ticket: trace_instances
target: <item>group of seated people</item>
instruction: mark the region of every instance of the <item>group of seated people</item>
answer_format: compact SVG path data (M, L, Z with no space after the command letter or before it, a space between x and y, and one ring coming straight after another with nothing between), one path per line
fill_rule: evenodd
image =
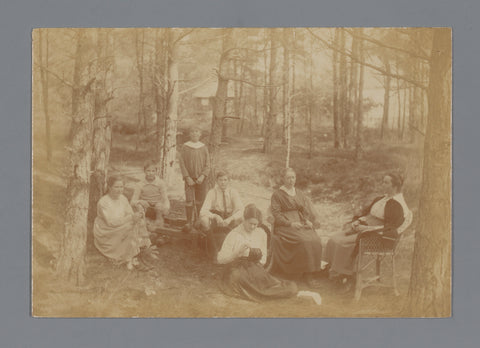
M207 192L206 187L208 154L198 141L199 134L193 134L191 144L186 143L189 153L184 152L180 163L185 181L186 196L187 232L194 228L203 231L206 235L208 253L216 263L226 265L222 285L226 292L239 297L254 300L295 296L298 292L296 281L277 278L272 273L287 279L294 279L300 276L310 288L319 285L319 279L327 270L330 275L346 280L345 287L351 285L359 239L370 234L377 234L386 247L393 245L398 237L397 229L402 225L409 210L401 192L403 181L399 175L391 173L385 176L382 183L383 192L362 212L353 218L344 230L330 236L325 246L316 231L320 228L320 218L309 198L295 187L296 179L295 171L290 168L285 169L283 175L283 185L274 192L271 198L271 213L273 217L272 235L270 239L270 248L267 247L269 236L260 210L252 203L244 207L238 192L230 186L228 174L223 171L216 172L216 186ZM154 209L156 218L152 225L155 230L163 225L163 218L169 211L169 202L165 184L156 174L155 162L149 162L144 166L145 178L136 187L130 201L123 195L124 183L120 177L111 176L108 180L108 193L99 200L96 219L94 225L94 244L102 254L119 264L125 263L130 270L139 265L138 254L152 246L145 220L145 212L149 209ZM270 252L269 268L265 267L268 248ZM191 174L192 167L196 172Z

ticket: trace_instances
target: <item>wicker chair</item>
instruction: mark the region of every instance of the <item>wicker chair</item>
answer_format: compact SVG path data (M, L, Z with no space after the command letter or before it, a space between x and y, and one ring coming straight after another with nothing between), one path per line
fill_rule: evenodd
M392 287L396 296L399 296L396 279L395 257L399 244L405 235L405 231L411 224L414 216L410 210L406 215L405 220L401 226L397 230L399 235L392 246L386 247L384 241L384 237L380 235L374 235L359 239L359 250L356 265L356 276L355 293L354 297L357 302L360 299L362 291L364 288L372 286L387 287ZM380 275L381 271L381 264L384 259L388 259L391 261L392 273L392 284L387 284L381 281ZM366 277L365 272L375 263L375 276L371 277Z

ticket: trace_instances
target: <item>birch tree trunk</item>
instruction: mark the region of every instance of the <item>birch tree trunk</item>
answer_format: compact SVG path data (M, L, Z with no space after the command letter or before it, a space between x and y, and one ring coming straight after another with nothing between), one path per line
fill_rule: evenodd
M156 157L159 163L163 163L163 156L164 126L166 115L167 99L166 101L167 93L167 86L166 71L167 63L166 58L167 56L165 32L166 29L155 29L155 60L153 81L155 102L156 118Z
M407 304L408 315L417 316L426 316L443 317L451 315L451 160L451 84L452 80L451 69L451 30L447 28L434 29L428 92L428 115L425 142L424 167L420 202L419 216L415 241L411 278Z
M111 120L108 111L108 103L112 98L107 90L107 81L109 78L113 62L111 46L111 36L109 32L111 29L102 28L96 30L97 39L96 48L95 73L94 92L93 138L92 148L91 169L92 173L90 181L90 187L89 222L88 226L90 232L93 221L96 216L96 208L98 200L106 193L106 180L108 173L108 165L110 156L112 131L111 130Z
M178 38L176 36L174 31L179 29L167 28L167 43L168 47L167 52L167 75L168 81L167 98L167 110L164 125L164 132L163 153L162 160L160 164L160 175L168 184L174 166L176 155L176 139L178 115Z

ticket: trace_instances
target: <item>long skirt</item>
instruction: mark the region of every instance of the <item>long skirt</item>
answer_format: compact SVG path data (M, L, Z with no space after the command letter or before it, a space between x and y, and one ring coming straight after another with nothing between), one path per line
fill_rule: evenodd
M129 221L124 224L114 227L109 226L101 219L97 217L94 224L93 235L94 233L94 245L103 255L115 262L120 263L128 262L139 253L141 247L147 247L151 245L148 232L143 221L135 223L133 221Z
M296 295L298 291L297 286L293 281L281 280L271 275L265 270L261 264L244 259L240 259L235 261L228 265L225 271L222 283L222 288L224 292L230 295L254 301L259 301L271 299L276 299L292 297Z
M321 271L322 253L322 244L320 238L313 229L304 228L300 229L290 228L292 227L275 226L272 247L272 270L281 272L287 274L300 274Z
M352 275L354 272L354 263L355 259L354 254L358 234L346 235L345 231L342 232L332 236L329 240L327 244L325 256L325 261L329 263L330 267L330 272L333 274Z
M360 235L356 234L348 234L352 230L347 228L347 230L332 236L327 243L325 259L330 265L330 273L337 275L352 275L355 271L355 267L356 257L358 256L359 240L361 238L378 238L377 243L386 249L390 249L394 247L395 239L397 236L396 231L390 236L381 237L375 232L365 232Z

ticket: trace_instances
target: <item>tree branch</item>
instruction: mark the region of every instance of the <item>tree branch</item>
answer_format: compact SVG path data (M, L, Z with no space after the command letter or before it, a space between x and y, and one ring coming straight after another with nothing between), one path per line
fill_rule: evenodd
M417 81L401 75L389 73L385 70L379 67L369 63L362 62L354 56L342 50L337 48L333 45L325 40L316 35L310 28L306 28L311 34L313 36L320 41L326 46L331 49L343 55L350 57L354 61L359 64L363 65L379 72L385 75L389 75L389 76L397 79L401 79L410 83L415 86L425 90L428 87Z
M413 57L420 59L425 60L429 62L431 57L427 56L421 55L406 49L404 49L400 47L392 46L378 40L369 37L365 35L361 35L356 33L352 30L347 29L343 29L353 37L367 41L368 41L377 45L385 48L399 51L407 54Z
M67 86L71 88L74 88L73 84L65 80L58 75L52 71L36 63L35 65L36 65L42 70L50 74L56 78L61 82L65 84Z
M244 79L231 77L220 76L222 79L227 80L241 82L255 87L270 88L283 87L281 86L285 85L285 82L280 83L282 84L274 85L263 85L254 83Z
M178 92L179 94L180 95L181 95L197 88L212 80L212 77L210 77L206 79L195 85L194 86Z
M173 41L173 45L177 44L180 41L187 36L192 33L195 29L193 28L194 29L190 29L183 33L179 35L179 37Z

